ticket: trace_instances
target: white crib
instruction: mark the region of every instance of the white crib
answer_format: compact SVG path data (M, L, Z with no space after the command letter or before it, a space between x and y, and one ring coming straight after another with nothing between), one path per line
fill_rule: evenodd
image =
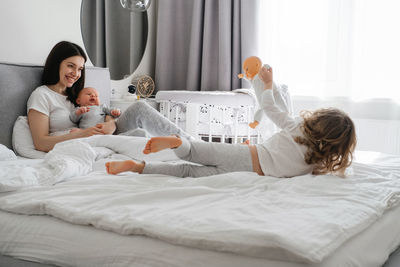
M156 100L160 105L160 112L187 132L196 137L205 141L237 143L243 142L248 139L251 144L259 143L271 136L278 129L272 122L265 118L256 129L249 128L248 124L253 121L253 116L257 103L254 94L250 89L238 89L238 90L226 92L218 91L203 91L199 92L187 91L159 91L156 95Z

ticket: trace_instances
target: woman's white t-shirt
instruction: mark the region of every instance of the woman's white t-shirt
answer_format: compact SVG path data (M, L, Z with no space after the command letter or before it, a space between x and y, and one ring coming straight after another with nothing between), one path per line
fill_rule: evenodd
M68 132L71 128L75 128L78 126L72 122L69 117L70 113L74 110L74 105L68 99L67 101L67 96L62 95L52 90L45 85L42 85L34 90L30 96L27 103L27 112L31 109L35 110L44 114L49 117L49 130L51 135L57 132Z

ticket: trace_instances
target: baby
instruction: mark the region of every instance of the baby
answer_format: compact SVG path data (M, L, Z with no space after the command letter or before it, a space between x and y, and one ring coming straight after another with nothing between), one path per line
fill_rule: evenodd
M109 108L105 105L100 103L98 91L92 87L86 87L81 90L76 100L76 102L79 106L73 110L70 114L70 120L75 123L78 124L79 128L83 129L95 126L96 124L104 122L107 115L110 115L114 117L118 117L121 115L121 111L119 109L115 109ZM75 128L71 130L71 132L79 130Z

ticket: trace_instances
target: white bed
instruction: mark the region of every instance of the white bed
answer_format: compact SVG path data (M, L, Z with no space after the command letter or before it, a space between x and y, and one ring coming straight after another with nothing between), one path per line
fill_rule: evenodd
M111 159L120 159L130 157L151 160L176 160L170 150L158 155L142 156L140 152L145 140L106 136L71 141L57 146L53 153L40 160L16 160L0 161L0 188L4 191L0 195L0 266L30 266L29 261L62 266L272 266L276 267L325 266L382 266L386 261L388 266L399 266L399 259L394 255L391 262L386 259L400 245L400 228L398 224L400 217L400 156L359 151L346 179L330 176L315 177L311 175L286 179L279 179L272 177L259 177L251 173L237 173L194 179L183 179L158 175L139 175L128 173L112 176L105 173L104 162ZM9 145L9 134L0 136L2 144ZM0 81L0 93L3 97L11 92L8 88L3 90Z
M56 162L48 157L43 160L13 160L0 162L3 177L14 174L13 182L2 181L1 189L11 190L0 195L0 252L4 255L63 266L265 266L381 266L400 243L400 228L397 223L400 216L400 157L370 152L359 152L346 180L333 176L301 176L290 179L280 179L272 177L262 177L246 172L200 178L177 178L160 175L139 175L132 173L125 173L115 176L106 175L103 162L111 159L140 158L140 150L146 139L127 140L131 137L105 137L87 138L87 143L80 141L70 141L53 151L59 165L67 164L55 173L57 178L53 181L40 179L44 168L53 169L50 165ZM85 150L102 146L110 148L122 154L101 153L107 157L98 160L92 165L93 171L88 171L83 164L75 171L71 171L71 167L76 165L74 160L86 161L87 157L99 158ZM176 160L169 151L159 155L144 155L145 160ZM73 149L74 157L82 152L85 156L68 159L69 151ZM37 174L25 179L29 170L36 170Z
M242 266L298 267L303 266L361 266L365 267L372 266L381 266L388 256L388 251L393 250L400 240L400 232L398 228L398 219L400 215L400 208L397 207L363 233L347 242L321 264L314 264L306 265L297 263L248 257L227 253L221 253L173 245L159 240L140 236L124 236L96 229L90 226L75 225L47 216L30 216L18 215L10 213L0 212L1 227L0 232L2 253L27 260L49 263L63 266L185 266L201 267L206 266L225 266L229 267ZM12 246L4 249L5 240L14 242Z

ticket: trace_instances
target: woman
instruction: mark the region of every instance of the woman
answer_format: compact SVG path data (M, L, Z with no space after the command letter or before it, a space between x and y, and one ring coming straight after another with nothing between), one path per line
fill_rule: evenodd
M107 118L105 122L89 128L71 132L70 129L78 127L69 119L69 115L75 106L75 101L79 93L84 88L86 54L79 45L65 41L61 41L53 47L47 58L44 68L42 79L42 85L33 91L27 103L28 119L30 129L35 147L38 150L46 152L50 151L57 143L67 140L101 134L111 134L115 132L120 133L135 134L137 128L143 128L151 135L163 135L178 134L183 136L191 137L148 105L143 103L132 104L120 119L120 122L116 124L112 118Z

